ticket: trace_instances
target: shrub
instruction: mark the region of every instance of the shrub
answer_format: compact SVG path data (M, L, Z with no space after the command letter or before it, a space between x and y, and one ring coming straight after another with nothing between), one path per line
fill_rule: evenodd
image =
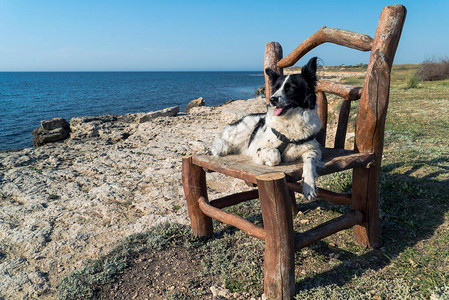
M449 58L445 57L438 60L434 58L425 60L421 65L419 71L419 75L421 80L426 81L431 81L440 80L444 79L449 78Z
M418 73L414 73L414 74L407 77L406 86L406 88L416 88L418 87L418 83L420 76Z

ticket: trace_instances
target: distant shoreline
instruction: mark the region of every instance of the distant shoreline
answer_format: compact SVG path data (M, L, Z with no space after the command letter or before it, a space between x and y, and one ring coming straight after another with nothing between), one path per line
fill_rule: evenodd
M191 100L203 97L207 105L211 106L225 103L230 100L245 99L253 97L256 89L263 84L263 77L257 76L261 71L213 71L204 72L196 71L185 72L161 71L125 71L53 72L0 72L0 82L4 83L0 88L0 92L5 96L2 104L4 109L0 114L0 150L20 149L31 146L31 131L40 125L40 121L58 117L68 120L74 117L113 114L121 115L129 113L156 111L168 107L179 106L182 111Z

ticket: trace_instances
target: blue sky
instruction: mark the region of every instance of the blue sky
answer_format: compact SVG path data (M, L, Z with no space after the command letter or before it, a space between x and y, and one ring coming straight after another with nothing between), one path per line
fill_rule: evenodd
M121 70L125 71L220 70L262 70L264 45L271 40L280 42L286 55L302 41L322 26L333 27L356 31L373 36L381 9L385 6L399 2L381 1L273 1L162 1L117 1L111 0L45 1L0 0L0 71L108 71ZM419 63L428 58L449 56L449 1L445 0L427 1L401 1L408 11L404 29L394 63ZM355 64L368 61L368 54L335 45L326 44L316 48L297 63L302 66L310 56L320 56L324 65Z

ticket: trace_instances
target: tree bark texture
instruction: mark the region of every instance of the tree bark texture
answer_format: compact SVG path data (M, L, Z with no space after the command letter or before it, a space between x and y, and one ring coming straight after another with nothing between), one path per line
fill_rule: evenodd
M294 270L294 239L293 224L291 210L291 202L286 183L285 175L281 173L264 174L257 177L257 181L259 188L259 196L261 207L265 233L265 251L264 274L264 291L267 299L293 299L295 289Z
M406 13L405 7L401 5L392 5L386 7L382 10L372 47L372 51L358 110L356 124L355 150L364 153L374 153L374 165L370 168L356 168L353 172L353 208L362 212L364 218L362 225L354 227L354 235L359 244L366 246L377 247L381 245L379 217L379 181L384 139L384 130L389 98L390 77L391 69L405 19Z
M211 218L205 215L201 210L199 206L198 200L201 196L207 198L207 191L205 173L202 168L192 163L192 157L184 157L182 163L182 177L183 187L187 202L187 206L192 230L195 235L203 237L211 236L213 233L213 227Z
M334 28L328 28L324 26L304 41L290 54L278 62L278 67L285 68L293 65L302 57L311 50L321 44L328 42L363 51L370 51L373 39L367 35L366 35L351 31Z
M272 86L270 81L266 73L265 74L265 69L269 68L271 69L280 75L283 75L283 69L277 66L278 61L283 58L283 51L281 45L277 42L270 42L265 45L264 68L265 87L266 101L267 105L272 94Z

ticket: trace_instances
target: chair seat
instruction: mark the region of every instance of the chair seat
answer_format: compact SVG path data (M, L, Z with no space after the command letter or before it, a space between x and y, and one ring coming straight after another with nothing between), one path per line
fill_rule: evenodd
M302 177L303 162L286 163L276 166L268 166L256 164L249 157L242 155L230 155L221 157L217 157L208 155L202 155L192 157L192 163L210 171L214 171L252 183L257 183L256 177L260 175L271 173L277 173L281 172L285 174L288 181L299 181ZM367 166L374 161L374 153L360 153L350 150L327 148L322 148L322 166L316 169L319 175L324 175L352 168Z

